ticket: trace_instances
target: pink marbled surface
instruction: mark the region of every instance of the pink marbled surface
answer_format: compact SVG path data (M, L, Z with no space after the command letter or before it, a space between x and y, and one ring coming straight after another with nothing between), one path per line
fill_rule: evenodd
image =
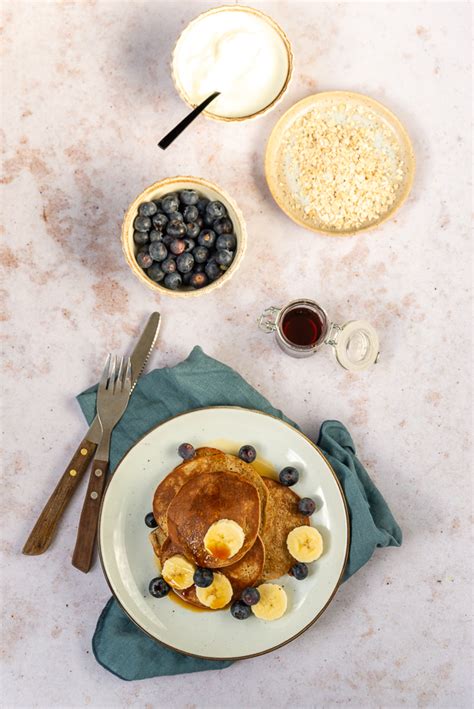
M3 380L2 593L2 707L219 707L236 706L469 707L471 702L468 559L470 513L469 434L469 159L469 4L461 3L255 2L283 25L293 44L297 64L289 92L276 110L254 122L232 125L202 120L164 154L155 143L185 111L171 84L167 63L173 43L185 23L211 2L51 1L3 1L2 64L4 159L1 261L4 267ZM288 647L226 670L126 684L104 671L93 659L90 643L96 620L110 593L98 565L84 577L69 564L81 500L73 500L50 552L38 558L21 557L20 550L33 522L85 427L73 395L96 380L106 351L126 349L151 310L160 309L164 323L151 366L173 365L187 355L194 343L235 368L314 437L324 418L339 418L350 427L362 458L405 530L403 548L377 551L372 561L339 591L332 605L314 627ZM291 223L271 200L262 171L263 144L278 116L294 102L312 92L330 89L364 91L394 110L411 133L419 165L412 195L396 219L371 234L339 240L311 234ZM122 259L118 230L124 210L137 193L158 178L187 172L217 181L236 198L247 220L250 246L238 275L220 291L188 302L154 296L133 277ZM262 308L301 296L316 298L337 321L359 317L370 319L380 333L382 357L375 370L352 376L337 366L329 349L308 360L285 359L270 337L257 332L255 321Z

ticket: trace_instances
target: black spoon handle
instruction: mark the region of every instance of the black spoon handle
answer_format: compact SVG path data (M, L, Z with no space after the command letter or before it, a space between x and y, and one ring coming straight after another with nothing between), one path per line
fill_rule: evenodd
M215 92L209 96L200 104L195 108L179 123L167 134L162 138L158 144L158 146L164 150L184 131L187 127L221 92Z

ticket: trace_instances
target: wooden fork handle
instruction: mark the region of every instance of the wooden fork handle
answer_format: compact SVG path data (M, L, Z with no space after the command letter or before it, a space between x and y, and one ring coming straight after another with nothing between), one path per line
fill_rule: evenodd
M108 462L104 461L99 461L96 459L93 463L88 487L82 510L78 528L76 543L72 559L73 566L86 573L90 570L92 563L94 549L97 532L98 522L101 502L106 485L106 481L108 469Z
M78 486L97 448L96 444L84 439L79 446L42 511L22 550L25 555L38 555L43 553L48 549L55 534L60 518Z

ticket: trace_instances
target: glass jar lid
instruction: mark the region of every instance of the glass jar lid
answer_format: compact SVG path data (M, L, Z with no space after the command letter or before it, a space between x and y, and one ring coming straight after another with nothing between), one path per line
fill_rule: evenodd
M341 366L350 371L361 371L376 363L379 355L379 339L375 330L371 324L366 321L360 320L355 321L350 321L341 326L333 324L326 342L335 348L335 354L338 361Z

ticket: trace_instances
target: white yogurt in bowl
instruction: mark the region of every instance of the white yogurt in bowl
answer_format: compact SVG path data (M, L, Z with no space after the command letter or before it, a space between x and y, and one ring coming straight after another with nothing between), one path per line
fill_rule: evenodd
M290 45L284 33L272 19L255 9L241 6L221 6L200 15L187 26L178 39L173 55L172 67L175 84L183 99L192 106L197 105L215 91L221 92L205 113L210 117L227 120L235 120L249 118L270 108L284 92L289 81L292 67L292 58Z

